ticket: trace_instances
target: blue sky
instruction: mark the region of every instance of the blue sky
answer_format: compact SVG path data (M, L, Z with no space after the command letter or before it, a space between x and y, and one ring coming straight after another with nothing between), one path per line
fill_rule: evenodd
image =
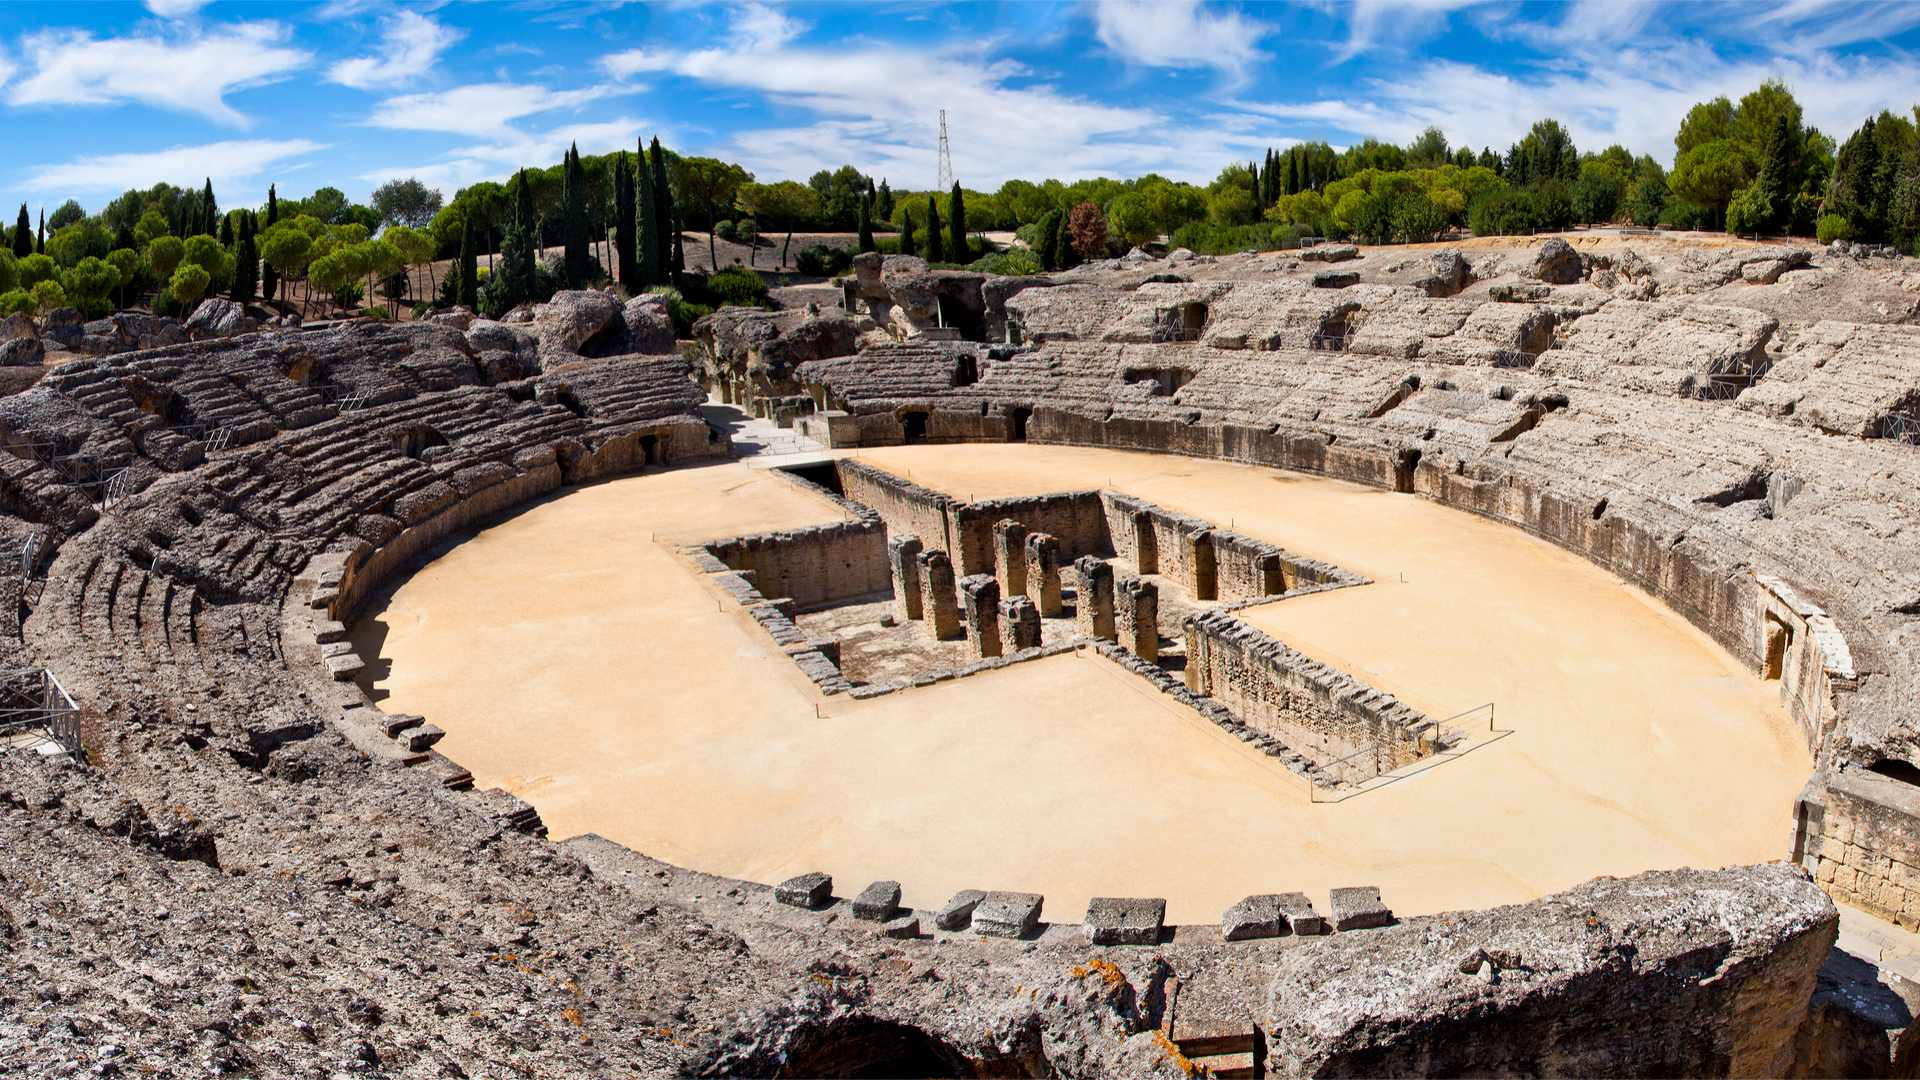
M0 169L0 198L53 206L73 196L92 211L127 187L212 180L224 206L260 203L270 181L294 196L331 184L360 200L386 178L416 176L445 191L556 160L569 142L599 153L657 134L675 150L736 160L767 182L849 163L910 190L933 186L938 111L946 109L956 175L967 187L990 190L1009 178L1163 175L1200 182L1271 147L1319 137L1340 147L1369 135L1401 143L1434 123L1456 144L1505 148L1543 115L1561 119L1584 150L1615 142L1670 162L1673 132L1688 106L1721 93L1736 97L1770 76L1787 80L1820 128L1843 139L1867 114L1920 101L1920 4L1379 2L1354 4L1046 3L633 3L268 3L133 2L0 4L0 103L7 109L10 151Z

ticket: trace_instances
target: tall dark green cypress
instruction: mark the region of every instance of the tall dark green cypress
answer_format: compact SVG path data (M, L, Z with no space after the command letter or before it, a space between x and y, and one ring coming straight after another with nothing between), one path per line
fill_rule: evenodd
M44 206L41 207L39 218L39 226L35 249L35 253L45 254L45 239L46 231Z
M577 289L585 287L589 278L588 229L586 203L587 196L584 172L578 153L576 144L569 150L563 171L565 180L564 225L564 265L569 288Z
M632 173L626 154L622 150L616 158L615 185L616 211L615 215L616 241L619 280L631 293L640 291L643 286L639 279L639 271L636 259L637 247L635 232L636 222Z
M252 215L243 213L241 217L236 246L235 270L230 294L233 300L243 305L252 302L258 273L258 257L255 242Z
M235 233L231 216L226 216L221 219L219 230L219 239L222 247L231 247L237 243L237 237Z
M458 294L459 302L470 310L477 310L477 291L478 287L477 272L477 247L472 218L463 214L462 237L459 258L460 285Z
M884 177L879 185L873 209L873 216L879 221L890 222L895 208L895 200L887 181Z
M910 209L905 209L902 214L903 220L902 228L898 240L898 253L904 255L911 255L916 254L914 228Z
M658 229L660 280L672 277L676 282L681 268L679 233L669 180L665 153L656 135L651 144L652 193L655 207L655 219Z
M685 269L684 237L685 225L678 207L673 207L672 212L672 259L671 268L674 280L677 285Z
M647 160L644 142L640 147L634 198L637 221L637 256L640 289L662 284L665 279L661 254L661 228L653 179L653 170Z
M941 223L938 215L934 195L928 194L928 210L926 256L928 263L946 262L944 248L941 235Z
M971 261L971 253L967 238L964 198L960 184L956 181L953 186L950 197L948 226L952 240L953 258L956 263L967 263Z
M13 236L13 252L18 259L33 254L33 240L32 223L27 204L23 202L20 208Z
M202 219L203 225L202 232L206 235L217 236L215 220L218 216L217 206L209 176L205 183L202 199Z
M514 182L517 186L514 212L503 237L501 271L507 305L513 306L526 302L532 297L535 280L535 223L530 189L523 168Z
M872 232L870 212L870 197L860 200L858 211L858 250L862 253L871 252L876 250Z
M273 301L279 284L279 275L270 264L262 269L260 290L263 301ZM274 185L270 185L265 225L268 230L278 221L277 193Z

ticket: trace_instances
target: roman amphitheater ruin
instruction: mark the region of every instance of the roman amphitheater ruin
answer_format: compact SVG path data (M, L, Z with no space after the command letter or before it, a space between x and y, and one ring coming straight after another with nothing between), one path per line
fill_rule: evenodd
M1912 1075L1920 933L1920 262L1885 251L1593 235L1459 247L1124 257L1045 277L1001 278L864 254L842 288L786 310L720 309L679 343L658 298L564 292L519 323L453 315L302 330L209 316L171 343L129 314L69 333L77 358L0 403L0 538L16 556L0 580L12 748L2 755L0 1070L39 1075L803 1076Z

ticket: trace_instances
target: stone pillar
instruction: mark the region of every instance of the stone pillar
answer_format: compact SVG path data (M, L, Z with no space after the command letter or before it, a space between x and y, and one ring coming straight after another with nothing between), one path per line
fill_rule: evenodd
M1195 600L1208 601L1217 599L1217 582L1213 543L1210 531L1203 530L1184 536L1185 556L1190 572Z
M1044 533L1031 533L1026 540L1026 592L1042 618L1058 617L1062 612L1059 544L1056 538Z
M1186 641L1186 664L1184 673L1185 683L1190 690L1201 695L1210 695L1210 681L1208 677L1208 666L1209 660L1207 640L1189 618L1183 624Z
M903 619L920 619L922 614L920 573L917 560L924 547L916 536L904 534L888 538L888 553L895 599L899 603Z
M944 640L959 637L960 629L955 592L955 578L949 557L944 551L921 551L917 557L922 613L929 632L937 639Z
M1145 660L1158 661L1157 599L1157 585L1136 577L1128 577L1116 584L1115 599L1115 620L1120 646Z
M1134 544L1138 573L1143 574L1158 574L1157 538L1150 511L1138 510L1132 513L1132 525L1134 532Z
M1077 592L1076 609L1076 628L1081 637L1115 639L1114 612L1114 584L1112 566L1105 561L1094 556L1084 556L1073 564Z
M1257 596L1277 595L1286 591L1282 566L1278 555L1270 553L1260 557L1257 566L1258 581L1256 586L1258 590Z
M1030 599L1024 596L1016 596L1001 600L999 608L1001 638L1006 649L1011 652L1038 647L1041 639L1041 624L1038 610Z
M1010 519L1003 519L993 527L994 568L1001 596L1010 597L1025 594L1027 576L1025 547L1028 531L1024 526Z
M1002 645L998 623L998 614L1000 593L999 584L992 575L978 574L963 578L959 583L960 595L964 605L965 630L968 638L968 653L970 660L1002 656Z

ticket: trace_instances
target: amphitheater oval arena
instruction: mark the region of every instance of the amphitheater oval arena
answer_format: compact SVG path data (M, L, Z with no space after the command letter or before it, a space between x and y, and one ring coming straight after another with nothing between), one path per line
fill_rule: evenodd
M0 532L17 553L0 628L10 700L0 907L17 991L79 1033L126 1030L262 1076L379 1068L406 1075L1403 1075L1407 1074L1892 1075L1909 1054L1907 968L1920 980L1916 640L1920 263L1845 250L1597 236L1388 250L1126 257L1018 279L861 254L844 284L778 311L722 307L679 342L660 297L563 291L516 324L456 313L304 330L229 323L187 341L72 360L0 404Z

